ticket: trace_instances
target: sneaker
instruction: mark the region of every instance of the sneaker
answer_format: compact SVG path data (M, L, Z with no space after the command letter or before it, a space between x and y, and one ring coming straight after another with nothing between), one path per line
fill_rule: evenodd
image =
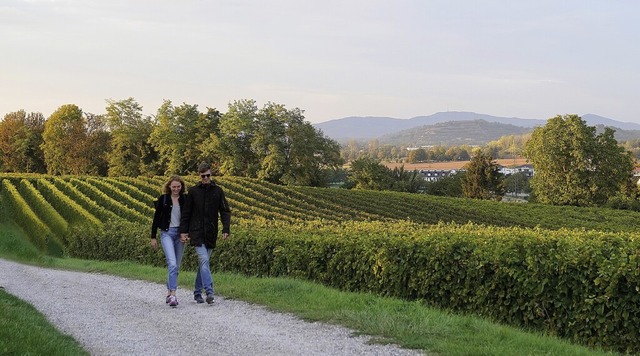
M169 306L174 307L176 307L178 304L177 298L175 296L171 295L169 299L170 300L169 302Z
M206 301L209 304L213 304L214 302L214 298L213 294L207 294Z
M167 305L170 301L170 299L171 295L167 295L166 298L166 303Z
M196 294L198 295L194 295L194 300L199 304L204 303L204 300L200 294Z

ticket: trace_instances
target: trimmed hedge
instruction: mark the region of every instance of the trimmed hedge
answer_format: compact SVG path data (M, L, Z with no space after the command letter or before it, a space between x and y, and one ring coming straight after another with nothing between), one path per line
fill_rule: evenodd
M640 353L640 235L629 233L620 234L578 230L553 230L490 227L471 225L439 224L430 227L403 222L350 222L337 225L316 221L302 225L270 224L245 221L234 226L231 240L220 240L212 258L213 269L263 277L287 276L315 281L344 290L369 292L381 295L423 301L433 306L485 316L496 321L542 331L584 344L623 352ZM70 253L78 257L108 260L128 260L164 266L162 251L153 252L149 247L149 227L141 224L121 223L88 234L76 233L77 239L71 242ZM187 247L182 269L195 271L197 259L192 248Z
M63 244L68 228L68 223L49 202L47 202L43 196L32 183L24 179L19 182L18 190L29 206L36 214L56 235Z
M3 209L6 209L6 213L10 215L12 219L26 234L34 245L42 251L47 251L54 234L38 217L22 197L16 187L8 179L3 179L0 183L0 192Z

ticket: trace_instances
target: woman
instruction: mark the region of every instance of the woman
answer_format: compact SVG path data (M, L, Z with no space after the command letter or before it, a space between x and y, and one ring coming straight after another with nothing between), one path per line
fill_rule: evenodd
M180 236L180 228L181 210L184 203L185 184L181 177L177 176L172 176L164 185L163 190L164 194L160 195L155 203L155 211L153 219L151 237L151 247L157 251L157 230L161 229L161 243L166 259L168 271L166 303L175 308L178 304L176 296L178 274L186 240Z

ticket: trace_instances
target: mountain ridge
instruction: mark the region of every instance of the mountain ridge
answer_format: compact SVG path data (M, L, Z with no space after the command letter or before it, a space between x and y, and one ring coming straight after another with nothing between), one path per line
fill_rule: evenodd
M418 116L408 119L401 119L389 117L363 116L352 116L339 119L335 119L312 125L321 130L327 136L339 142L345 142L352 139L361 140L378 139L417 127L433 125L448 122L456 122L482 120L491 123L511 125L532 130L536 127L546 124L547 119L523 119L515 117L502 117L470 112L447 111L449 112L439 112L426 116ZM640 130L640 124L617 121L609 118L593 114L583 114L582 118L590 126L602 125L619 130Z

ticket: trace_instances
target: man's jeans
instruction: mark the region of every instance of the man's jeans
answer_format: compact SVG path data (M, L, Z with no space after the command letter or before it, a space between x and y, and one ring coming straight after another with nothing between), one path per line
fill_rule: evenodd
M213 249L207 249L205 245L195 246L195 250L198 256L199 266L195 280L195 284L194 295L202 295L202 290L204 289L207 295L214 294L213 281L210 270L210 257L212 253Z
M177 282L181 261L184 251L184 244L180 240L179 227L170 227L168 231L161 231L161 243L166 259L168 271L167 285L167 289L171 291L177 290Z

